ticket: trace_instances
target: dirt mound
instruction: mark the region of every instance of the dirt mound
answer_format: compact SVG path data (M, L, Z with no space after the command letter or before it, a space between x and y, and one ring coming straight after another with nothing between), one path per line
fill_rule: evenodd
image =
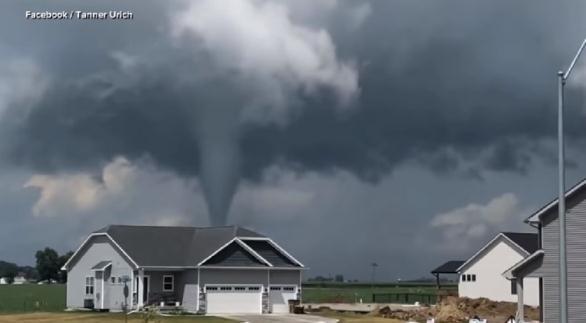
M516 303L504 302L497 302L484 298L475 299L452 297L445 297L439 305L431 307L422 308L415 310L397 310L393 311L388 307L377 308L371 315L379 316L403 320L425 321L427 318L434 317L440 322L445 323L452 323L467 322L467 320L475 316L492 320L503 320L511 315L515 315L517 307ZM525 306L525 314L529 319L536 320L539 318L539 309Z

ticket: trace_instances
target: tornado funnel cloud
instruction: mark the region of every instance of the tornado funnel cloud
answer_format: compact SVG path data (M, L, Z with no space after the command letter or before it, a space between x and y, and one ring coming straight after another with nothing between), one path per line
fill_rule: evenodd
M240 162L240 155L238 137L238 110L233 107L220 106L207 106L200 111L198 121L198 141L200 154L200 177L207 205L211 225L217 226L226 225L232 200L237 188L240 176L239 166Z

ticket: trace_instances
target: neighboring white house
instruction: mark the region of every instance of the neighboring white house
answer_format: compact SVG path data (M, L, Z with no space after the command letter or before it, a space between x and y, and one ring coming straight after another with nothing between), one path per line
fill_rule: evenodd
M0 285L4 285L8 284L8 282L7 278L1 277L0 280Z
M29 282L28 281L24 276L15 276L12 284L17 285L25 284Z
M520 233L504 232L499 234L476 253L457 269L459 276L458 292L460 297L479 298L486 298L497 301L517 302L516 283L505 278L502 273L534 252L538 249L538 235L530 233ZM524 303L533 306L539 306L539 278L525 278L523 282L525 287L524 292Z
M271 239L255 232L238 227L218 227L204 228L112 225L91 233L62 269L68 272L66 305L69 309L87 307L104 310L121 310L125 304L134 309L140 309L147 305L172 304L179 303L186 311L202 313L288 313L288 301L300 299L303 265ZM128 298L123 297L125 283L128 288Z

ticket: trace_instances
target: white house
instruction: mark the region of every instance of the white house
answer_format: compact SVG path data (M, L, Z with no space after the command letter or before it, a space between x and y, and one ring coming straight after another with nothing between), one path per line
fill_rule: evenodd
M126 305L131 308L141 310L145 305L174 304L178 303L187 311L209 314L222 313L287 313L289 300L300 300L303 265L270 238L249 230L235 226L206 228L111 225L90 234L62 269L68 272L66 305L69 309L86 307L104 310L119 311ZM123 294L126 285L128 295Z
M496 301L517 302L516 282L507 279L501 274L534 252L538 249L538 234L524 233L501 232L459 267L457 271L460 275L458 287L459 297L486 298ZM524 303L531 306L539 306L539 278L524 278Z
M0 285L4 285L9 283L8 282L7 278L1 277L0 278Z
M16 276L15 278L14 276L13 284L15 285L19 285L28 283L27 279L23 276Z

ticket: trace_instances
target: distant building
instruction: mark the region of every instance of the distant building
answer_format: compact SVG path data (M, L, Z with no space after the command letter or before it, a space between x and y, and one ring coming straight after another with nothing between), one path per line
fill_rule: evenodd
M504 276L518 283L526 281L528 277L541 280L542 298L542 321L547 323L560 322L560 277L559 258L560 243L559 236L560 232L558 212L558 199L545 205L524 221L528 224L537 228L539 233L540 248L506 271ZM565 192L566 210L567 304L568 322L584 322L586 315L586 264L586 241L585 237L586 229L586 180L583 180ZM522 312L524 303L524 298L519 298L518 303L518 312ZM527 291L527 287L522 284L518 284L518 290L522 293Z
M3 285L8 284L8 279L3 277L1 278L0 279L0 285Z
M466 261L456 270L459 274L458 292L460 297L477 298L486 298L495 301L517 302L517 286L515 281L510 281L501 274L536 251L538 247L538 235L531 233L502 232L500 233ZM539 306L539 278L524 278L525 289L524 296L524 303L531 306Z
M23 276L15 276L12 284L16 285L20 285L23 284L28 283L28 280Z

